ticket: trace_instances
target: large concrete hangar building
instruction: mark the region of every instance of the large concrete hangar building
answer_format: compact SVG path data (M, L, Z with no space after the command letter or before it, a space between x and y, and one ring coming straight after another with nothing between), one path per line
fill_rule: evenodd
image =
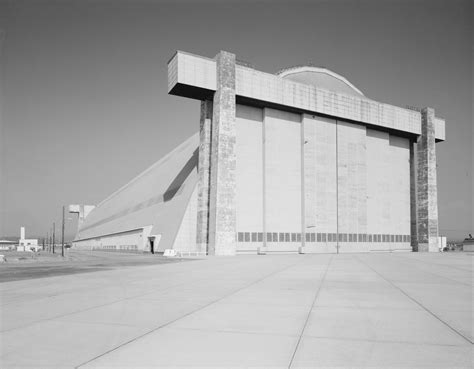
M445 121L435 116L434 109L425 108L420 111L401 108L369 99L345 78L327 69L310 66L292 67L275 74L264 73L236 60L235 55L222 51L213 59L178 51L168 63L168 93L201 101L200 130L168 155L92 209L77 206L81 221L74 247L95 249L161 251L166 249L222 255L241 253L290 252L359 252L387 250L437 251L438 224L435 143L445 139Z

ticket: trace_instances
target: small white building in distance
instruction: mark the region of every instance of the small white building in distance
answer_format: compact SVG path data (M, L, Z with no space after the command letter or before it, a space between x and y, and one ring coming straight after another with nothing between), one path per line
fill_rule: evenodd
M2 251L6 251L10 250L15 249L16 242L15 241L7 240L0 240L0 250Z
M38 239L26 239L25 236L25 227L21 227L20 230L20 238L19 243L17 247L17 251L37 251L42 248L42 247L38 245Z

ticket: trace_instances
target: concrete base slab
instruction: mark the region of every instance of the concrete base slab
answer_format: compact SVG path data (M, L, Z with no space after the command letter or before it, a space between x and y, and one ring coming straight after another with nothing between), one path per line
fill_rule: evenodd
M464 253L379 253L381 254L293 255L240 256L232 258L211 257L186 263L146 266L24 281L0 283L1 335L0 368L24 367L207 367L344 367L467 368L471 366L473 337L472 300L472 258Z
M240 333L221 331L206 331L186 329L165 328L145 337L138 342L131 342L125 350L117 350L82 367L88 368L123 367L183 367L187 368L196 367L210 368L239 367L281 367L285 366L298 337L275 335L266 335L247 333Z
M413 343L389 342L380 342L373 340L359 340L303 337L301 343L291 366L293 368L466 368L470 368L470 361L471 349L465 346L414 345Z

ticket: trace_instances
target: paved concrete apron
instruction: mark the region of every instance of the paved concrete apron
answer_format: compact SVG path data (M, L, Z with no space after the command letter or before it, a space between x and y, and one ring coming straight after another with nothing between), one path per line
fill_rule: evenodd
M393 254L303 255L277 255L212 258L184 263L137 267L0 284L1 302L1 367L163 367L169 366L206 367L370 367L443 368L470 367L472 358L472 256L463 253L449 254Z

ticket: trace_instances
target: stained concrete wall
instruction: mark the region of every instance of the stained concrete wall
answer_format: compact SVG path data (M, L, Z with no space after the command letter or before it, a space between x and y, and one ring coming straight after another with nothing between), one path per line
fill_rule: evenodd
M336 238L332 236L328 237L328 233L337 234L337 201L336 160L337 156L336 145L336 120L317 116L304 115L303 120L304 137L303 141L304 151L305 205L305 247L308 252L336 252Z
M199 142L198 175L197 216L196 245L196 251L201 252L207 252L209 237L209 213L210 179L211 167L210 169L211 153L211 139L212 117L212 101L206 100L201 101L200 123Z
M391 192L391 177L390 175L391 165L388 165L390 157L389 144L389 133L367 129L367 136L367 207L368 225L367 230L369 234L386 234L390 233L391 223L390 214Z
M103 236L86 240L76 241L75 240L73 248L81 250L94 250L109 251L132 252L141 252L150 250L148 240L148 236L151 230L151 226L141 229L109 235L103 235Z
M255 251L263 245L263 126L263 109L242 105L236 105L236 154L237 158L236 167L236 212L237 250L241 252L248 251Z
M221 51L216 57L216 80L217 88L213 100L213 106L211 156L210 191L209 212L209 237L208 252L212 255L234 255L236 251L236 205L235 201L236 181L235 173L236 167L236 157L235 150L236 138L235 107L236 103L235 94L235 55L227 52Z
M410 235L410 143L408 139L390 135L389 142L390 149L391 199L390 205L391 225L390 234L397 236L401 235L406 236L404 240L398 239L390 246L394 249L410 249L410 243L407 236Z
M417 200L417 190L416 186L417 182L417 170L416 145L414 142L410 142L410 236L411 246L415 251L417 248L417 235L418 229L417 208L416 204Z
M259 237L262 231L267 251L294 251L304 243L305 252L351 252L385 250L410 249L410 155L409 140L376 130L368 130L365 126L307 114L302 115L266 108L263 112L263 138L260 123L261 109L238 105L237 112L237 209L238 251L253 251L262 245ZM262 195L264 199L262 224L261 199ZM264 164L262 173L260 164L262 159Z
M236 73L236 91L237 95L267 102L296 108L317 113L329 115L345 119L362 122L374 125L417 134L420 134L420 112L410 110L379 102L360 96L353 96L323 89L290 80L242 66L238 66Z
M267 235L267 247L271 250L275 249L282 250L296 250L302 241L297 242L296 237L301 237L301 198L302 194L301 167L301 115L273 109L264 108L264 155L265 165L264 169L265 195L265 227L267 234L271 233L271 242Z
M364 126L311 115L303 115L304 173L305 252L352 252L401 249L410 250L410 163L409 141L404 138L393 136L381 131L367 130Z
M318 232L327 233L333 233L337 232L337 213L336 209L337 201L337 185L336 180L337 176L336 159L337 161L336 143L337 139L336 134L336 121L328 118L318 117L316 121L316 138L317 142L316 149L316 166L317 170L316 193L316 209L317 219L316 228Z
M260 228L258 221L246 224L237 219L237 212L246 213L251 199L259 198L254 187L248 185L250 175L246 171L237 174L238 158L242 156L242 168L251 163L250 152L259 160L257 147L258 135L244 124L240 125L240 144L236 144L237 130L235 115L235 100L258 106L265 106L263 129L263 243L284 250L294 249L296 244L307 243L321 251L357 251L409 249L409 232L410 205L413 218L413 180L410 192L410 153L408 141L395 135L407 136L413 139L418 136L417 182L416 191L417 202L416 223L418 240L430 242L437 232L436 183L434 142L445 139L445 121L435 117L432 110L415 111L377 102L361 96L351 96L339 91L328 91L308 83L300 83L236 64L234 54L220 52L214 60L179 52L169 61L169 93L202 100L212 98L214 107L213 115L209 217L209 249L211 254L222 244L222 254L232 254L240 238L260 244L260 232L243 230L252 226ZM370 129L380 129L387 133L370 133ZM315 114L334 117L326 121ZM243 209L237 211L237 195ZM302 114L285 112L287 108ZM249 193L249 199L245 199L244 193ZM242 229L237 232L237 222Z
M344 252L344 248L352 249L357 248L359 240L354 238L367 233L367 184L366 173L367 169L366 158L366 126L359 125L338 121L337 126L337 173L338 183L337 187L338 197L338 232L347 235L339 239L339 250Z
M371 239L370 244L371 250L410 250L410 153L409 140L404 138L394 136L387 133L374 130L367 130L367 209L368 223L367 232Z
M416 188L417 194L417 243L416 247L418 251L438 251L438 218L436 168L435 125L435 113L433 108L424 108L422 111L422 133L417 142L417 184Z
M189 84L194 86L211 90L216 90L217 81L216 74L216 62L215 60L203 57L197 57L192 54L180 51L179 50L168 63L168 92L178 83L182 83Z
M202 250L196 248L197 217L198 195L198 187L196 183L195 188L190 198L185 212L183 217L178 231L173 245L173 249L178 251L193 252L202 252Z
M236 65L236 94L243 97L303 110L342 118L347 120L358 121L372 125L420 135L421 131L421 116L420 112L374 101L363 96L352 96L346 93L331 91L305 83L301 83L269 73L262 72L246 66ZM203 95L208 95L210 91L216 91L218 84L216 77L217 61L212 59L178 51L168 63L168 93L201 99ZM445 140L445 121L437 117L435 132L436 140Z

